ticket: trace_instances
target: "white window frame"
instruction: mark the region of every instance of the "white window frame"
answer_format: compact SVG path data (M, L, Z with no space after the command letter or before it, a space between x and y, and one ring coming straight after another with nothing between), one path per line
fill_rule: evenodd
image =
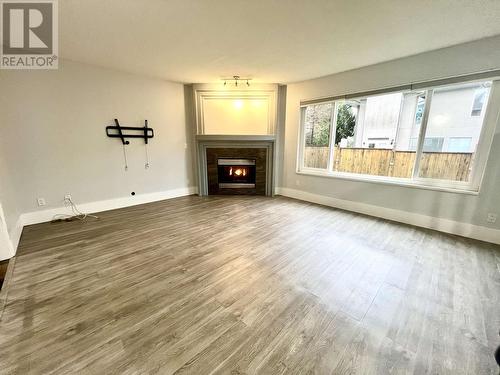
M480 117L483 113L484 107L485 109L485 103L486 105L488 101L484 102L480 110L479 114L475 115L473 115L474 107L474 103L476 98L477 92L480 89L476 89L473 95L473 99L470 107L469 116L472 117ZM482 89L484 89L483 87Z
M456 81L449 83L445 82L439 85L421 86L416 91L426 91L426 100L424 112L421 124L416 153L416 160L411 178L401 178L333 171L332 167L335 159L334 150L335 141L332 137L336 134L336 123L337 107L343 98L313 102L318 104L334 103L334 114L330 131L330 144L329 159L327 169L305 167L303 155L305 147L304 116L306 107L312 104L301 104L299 109L300 113L299 136L298 134L296 173L300 174L379 183L398 185L408 187L475 194L479 192L490 150L500 111L500 81L499 77L476 79L475 81L479 82L492 81L488 99L482 107L485 111L481 130L476 151L471 164L471 173L469 181L458 181L423 178L418 176L419 167L432 98L433 89L454 84L474 82L473 80ZM404 90L396 88L392 90L384 90L383 93L400 92L411 92L411 90ZM381 91L370 95L361 95L357 97L366 97L376 95L381 95Z
M304 164L305 136L305 116L306 106L300 106L300 126L301 130L299 136L299 148L297 153L298 157L298 165L301 166L297 169L309 171L313 173L319 173L323 171L327 171L331 170L332 166L333 155L332 142L332 138L335 134L336 126L336 116L337 104L333 101L327 101L316 104L333 104L332 109L333 112L331 116L332 122L330 127L329 142L329 155L327 163L327 169L321 168L306 167Z

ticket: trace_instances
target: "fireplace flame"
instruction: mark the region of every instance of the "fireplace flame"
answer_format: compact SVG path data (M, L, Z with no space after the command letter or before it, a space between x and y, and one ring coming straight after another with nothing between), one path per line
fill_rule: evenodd
M233 174L237 176L246 176L247 174L247 169L245 168L236 168L233 173L233 167L230 167L229 170L229 175L232 176L233 176Z

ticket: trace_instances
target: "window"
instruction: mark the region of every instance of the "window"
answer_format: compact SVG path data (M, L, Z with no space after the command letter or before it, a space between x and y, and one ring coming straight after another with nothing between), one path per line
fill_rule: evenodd
M471 152L472 137L453 137L449 139L448 144L447 151L450 152L462 153Z
M471 112L471 116L480 116L487 96L489 92L489 88L481 87L474 92L473 103Z
M477 189L477 184L472 186L473 176L481 174L481 166L474 171L475 154L483 129L483 120L492 84L485 82L457 84L413 91L409 90L337 100L322 103L302 106L302 129L299 173L314 169L314 173L357 178L372 176L377 179L404 181L422 185L435 185L468 189ZM473 100L473 111L479 111L479 115L470 115L470 104Z
M430 138L426 138L424 139L423 150L427 152L440 152L442 149L444 141L444 138L432 137ZM409 139L411 140L410 141L409 150L414 151L416 151L418 138L414 137Z
M328 164L330 136L332 119L333 104L327 103L328 104L323 104L308 106L305 111L304 117L305 131L305 141L304 166L311 168L319 168L326 169Z
M418 138L414 137L411 137L409 141L409 147L408 147L410 151L416 151L417 147Z
M412 172L414 155L408 147L410 136L418 134L420 126L417 122L418 117L417 112L423 98L425 103L425 94L421 92L413 93L404 93L398 92L375 96L357 98L329 103L332 119L329 123L335 123L335 129L331 132L334 137L328 145L321 144L322 150L313 147L310 140L312 127L311 114L316 112L318 105L313 105L304 107L305 142L303 164L304 169L311 167L333 172L350 173L391 177L409 177Z
M425 106L425 95L419 95L417 99L417 106L416 110L415 119L416 124L421 124Z
M441 152L443 146L444 138L438 137L430 137L424 139L423 150L425 152Z
M441 148L437 145L430 150L426 149L425 144L429 140L435 140L437 136L452 138L464 136L479 138L482 127L482 121L467 116L461 103L465 103L468 98L474 97L476 102L478 91L482 92L483 102L489 93L489 83L482 84L464 84L435 88L433 91L428 120L426 125L424 145L419 163L418 177L434 179L466 182L470 181L472 164L475 150L470 150L465 154L459 154L442 149L443 142L441 137Z

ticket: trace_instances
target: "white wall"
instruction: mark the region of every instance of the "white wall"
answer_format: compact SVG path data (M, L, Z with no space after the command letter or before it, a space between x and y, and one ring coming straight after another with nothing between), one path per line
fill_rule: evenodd
M14 248L12 244L11 237L19 237L19 231L16 231L16 225L18 221L20 213L17 206L16 199L16 195L12 181L11 166L7 163L5 143L9 140L2 136L1 129L5 129L5 125L0 119L0 260L8 259L14 255Z
M14 250L10 238L10 231L14 235L16 225L19 215L15 201L15 194L11 182L11 177L9 169L7 167L5 158L2 153L5 150L0 146L0 260L8 259L14 255Z
M296 173L296 164L298 132L300 118L299 104L301 100L365 91L415 82L487 70L500 68L500 37L495 37L376 65L303 82L288 85L285 136L285 151L283 171L282 187L342 200L350 201L423 215L494 228L500 228L500 219L496 224L486 223L487 212L496 212L500 214L500 128L496 130L484 180L478 196L434 191L415 188L315 176L300 175Z
M65 193L70 193L77 204L129 197L133 191L137 194L134 199L140 200L140 195L186 188L194 184L193 178L190 135L186 132L183 85L119 72L68 61L61 61L57 71L0 71L0 145L3 162L0 166L0 173L4 173L2 165L9 167L10 183L16 194L0 195L7 217L8 224L11 230L19 214L61 207ZM142 139L130 139L131 144L126 146L129 166L128 171L124 170L123 152L120 139L106 137L105 127L113 124L113 118L118 118L122 125L143 126L144 119L148 119L150 127L154 128L155 134L149 145L150 169L145 169L145 148ZM37 207L37 197L46 198L47 206ZM0 183L1 192L4 184Z
M15 191L12 182L12 176L11 171L7 163L7 159L4 154L5 148L2 144L3 136L0 139L0 205L2 205L8 232L13 229L18 218L19 214L15 198Z

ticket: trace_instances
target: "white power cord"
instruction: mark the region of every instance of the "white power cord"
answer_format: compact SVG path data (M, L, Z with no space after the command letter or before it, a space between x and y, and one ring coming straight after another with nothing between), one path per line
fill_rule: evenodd
M125 163L124 168L125 171L128 171L128 163L126 151L125 145L124 144L122 145L123 149L124 163Z
M150 165L148 150L148 146L149 145L145 144L145 154L146 158L145 169L147 169L151 166Z
M89 217L96 218L94 219L99 219L99 217L95 215L84 213L78 209L78 208L75 203L74 203L70 197L66 197L64 200L64 204L66 207L70 206L73 213L73 215L63 214L58 214L54 215L52 221L61 220L68 220L72 219L85 220Z

